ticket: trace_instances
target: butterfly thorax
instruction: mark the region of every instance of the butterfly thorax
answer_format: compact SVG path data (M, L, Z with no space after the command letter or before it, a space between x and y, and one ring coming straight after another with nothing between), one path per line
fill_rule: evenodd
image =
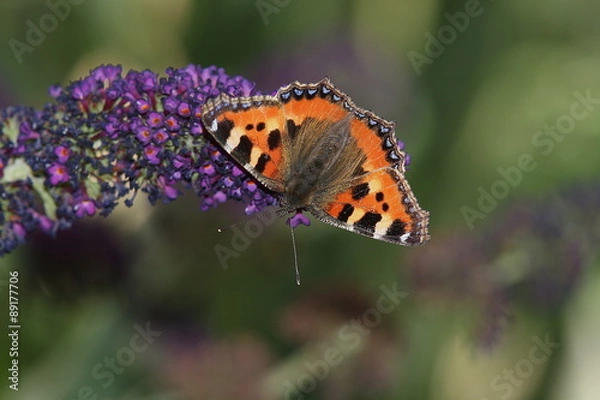
M312 174L305 170L289 179L286 184L285 191L285 196L282 200L282 206L289 212L293 212L300 209L305 209L315 202L315 195L317 192L318 175Z
M319 208L324 204L332 201L331 194L337 192L331 188L340 189L344 186L349 186L353 180L351 174L353 170L348 165L357 165L363 160L364 156L353 142L350 132L350 117L337 122L306 121L302 127L291 147L295 156L289 157L289 165L285 169L286 173L283 178L284 186L282 205L288 212L293 212L299 209ZM306 134L305 130L311 130L314 134Z

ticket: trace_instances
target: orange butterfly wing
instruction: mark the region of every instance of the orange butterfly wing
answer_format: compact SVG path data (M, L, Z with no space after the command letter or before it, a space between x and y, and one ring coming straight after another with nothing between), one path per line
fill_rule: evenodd
M269 189L278 192L284 191L280 167L283 155L283 137L286 133L285 120L282 113L281 104L275 97L269 96L237 97L233 98L226 95L221 95L215 99L208 100L203 109L203 123L207 130L223 149L233 157L241 166Z
M302 84L297 82L279 90L277 95L283 104L283 109L286 119L293 121L295 126L301 126L306 118L323 119L333 122L340 121L349 114L353 115L350 127L352 137L365 156L365 160L356 176L349 184L349 188L336 194L335 200L321 208L314 208L310 211L324 222L367 236L394 243L408 245L419 245L429 240L428 227L429 213L420 208L404 176L406 154L398 148L394 131L395 125L378 117L370 111L356 107L349 97L333 86L327 78L316 84Z

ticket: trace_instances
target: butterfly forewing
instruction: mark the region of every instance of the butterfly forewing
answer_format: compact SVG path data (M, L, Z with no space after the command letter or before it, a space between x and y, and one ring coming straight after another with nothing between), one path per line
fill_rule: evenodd
M222 96L212 101L208 101L204 109L203 121L206 128L213 138L247 171L270 189L278 192L282 191L280 166L282 162L282 137L285 133L285 121L281 109L281 104L276 98L269 96L260 96L236 98Z

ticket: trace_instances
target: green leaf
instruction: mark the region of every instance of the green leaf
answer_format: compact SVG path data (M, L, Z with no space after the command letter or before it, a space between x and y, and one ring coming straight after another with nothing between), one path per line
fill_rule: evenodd
M34 177L31 167L27 164L23 158L18 158L11 162L4 170L4 176L0 181L2 183L8 183L20 181L26 181L27 179L31 179L34 189L40 197L43 203L45 214L51 219L56 220L56 211L57 207L55 202L50 193L46 190L43 177Z

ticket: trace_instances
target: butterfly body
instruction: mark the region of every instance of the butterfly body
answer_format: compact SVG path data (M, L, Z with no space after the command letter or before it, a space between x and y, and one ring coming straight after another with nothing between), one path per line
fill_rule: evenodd
M370 111L356 107L349 97L334 87L327 78L315 84L302 84L297 82L282 88L273 96L231 97L224 95L206 102L203 111L203 122L209 134L250 174L268 189L279 196L280 206L290 213L307 210L324 222L367 236L397 244L418 245L428 240L428 212L420 208L404 177L406 155L398 148L394 132L395 125L378 117Z

